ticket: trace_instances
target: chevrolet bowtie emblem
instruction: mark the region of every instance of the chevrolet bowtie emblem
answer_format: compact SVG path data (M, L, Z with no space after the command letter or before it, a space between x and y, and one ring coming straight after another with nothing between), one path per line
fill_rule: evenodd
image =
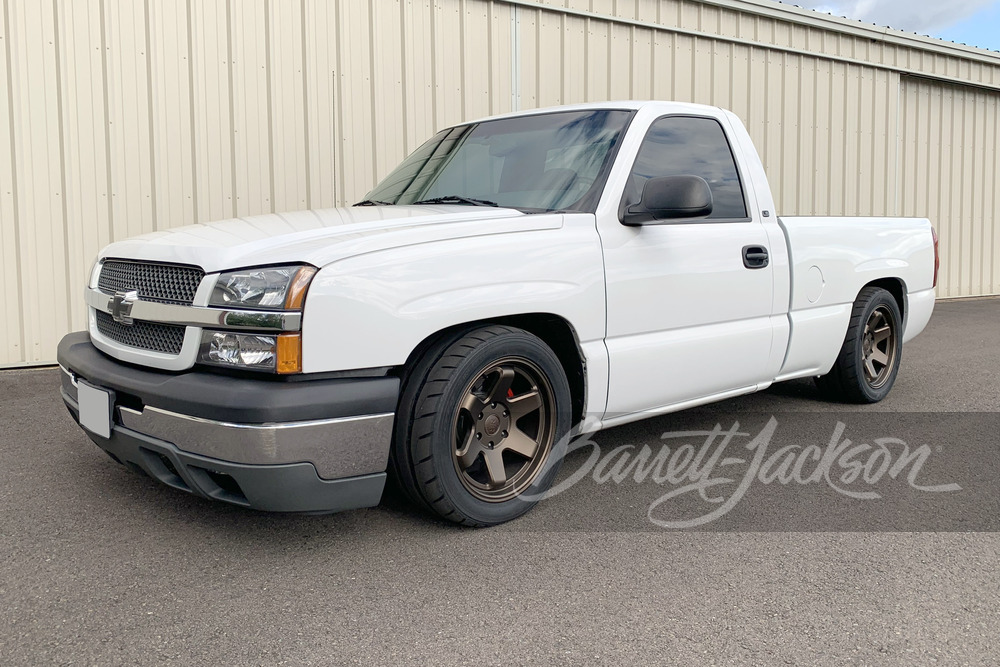
M133 325L133 318L130 316L133 305L138 299L138 292L134 290L127 292L117 292L114 296L109 299L108 306L111 315L114 321L126 325Z

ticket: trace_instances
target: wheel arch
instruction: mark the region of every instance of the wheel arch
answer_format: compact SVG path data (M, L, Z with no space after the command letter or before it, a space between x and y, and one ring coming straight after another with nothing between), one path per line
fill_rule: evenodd
M572 424L578 424L583 418L587 393L585 360L577 333L570 322L561 316L550 313L537 312L503 316L455 324L435 332L422 340L409 354L404 364L393 370L405 384L411 371L426 353L444 339L458 337L471 330L490 325L504 325L522 329L536 336L548 345L558 359L566 375L572 399Z
M905 331L907 316L907 297L906 284L902 279L893 277L875 279L867 283L859 290L858 294L868 287L878 287L886 290L892 295L900 311L902 329Z
M901 321L899 330L893 331L887 326L890 333L880 339L877 335L878 329L869 332L868 326L874 319L879 309L887 309L887 302L896 304L898 309L902 310L902 302L906 295L904 283L896 279L869 281L860 291L852 307L847 333L834 364L827 373L816 377L816 383L822 393L834 400L859 404L879 402L887 396L893 386L899 367L903 332ZM886 345L884 350L878 349L881 340ZM875 363L881 364L883 368L876 368ZM876 353L881 353L882 359L877 358ZM891 299L885 298L886 291Z

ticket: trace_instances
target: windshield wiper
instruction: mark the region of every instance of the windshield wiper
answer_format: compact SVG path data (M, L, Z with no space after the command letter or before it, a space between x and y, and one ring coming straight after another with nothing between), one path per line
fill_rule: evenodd
M366 199L356 203L352 206L388 206L395 205L390 202L383 201L377 200L370 200Z
M487 200L471 198L457 195L448 195L414 202L412 204L431 204L454 203L462 203L480 206L486 206L497 207L500 205L495 202Z

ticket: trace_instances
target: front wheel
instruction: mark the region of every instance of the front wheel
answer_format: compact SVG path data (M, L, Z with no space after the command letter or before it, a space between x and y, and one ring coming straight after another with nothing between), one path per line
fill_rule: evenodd
M428 351L407 378L397 419L392 455L392 468L404 491L414 500L442 517L465 525L484 526L506 522L526 512L534 503L521 496L537 497L551 486L561 458L561 447L571 423L571 398L568 383L558 358L542 340L523 330L497 325L477 329L445 339Z
M817 386L830 398L855 403L874 403L882 400L890 391L899 370L902 348L902 321L899 307L894 297L886 290L876 287L866 287L860 293L854 305L846 337L837 360L829 373L816 379Z

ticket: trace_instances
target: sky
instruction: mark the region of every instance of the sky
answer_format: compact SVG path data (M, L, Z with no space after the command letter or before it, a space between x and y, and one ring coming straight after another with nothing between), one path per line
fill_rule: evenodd
M792 0L787 4L795 4L806 8L889 27L996 51L1000 51L1000 0Z

